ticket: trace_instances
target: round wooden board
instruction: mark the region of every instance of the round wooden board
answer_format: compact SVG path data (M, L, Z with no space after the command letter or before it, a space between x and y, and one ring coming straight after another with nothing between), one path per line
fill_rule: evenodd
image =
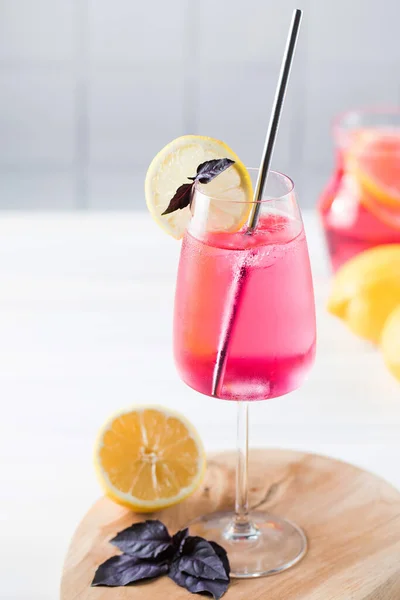
M273 577L248 580L233 580L224 599L231 600L371 600L400 600L400 493L384 481L351 465L320 456L281 450L258 450L250 453L250 500L253 507L265 509L294 521L305 529L309 540L309 552L297 566ZM91 588L90 584L97 566L116 552L108 542L117 532L146 516L134 514L103 497L88 512L73 537L65 562L61 585L61 600L164 600L168 598L183 600L195 597L165 577L153 582L121 588ZM193 496L179 505L158 513L155 518L160 518L172 532L198 515L221 509L232 508L234 499L234 472L235 456L232 452L210 456L206 477L201 489Z

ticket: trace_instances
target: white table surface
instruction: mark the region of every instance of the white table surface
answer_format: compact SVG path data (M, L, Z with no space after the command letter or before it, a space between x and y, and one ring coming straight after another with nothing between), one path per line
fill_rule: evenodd
M198 428L208 450L235 446L235 404L206 398L185 387L174 370L171 348L171 331L174 283L180 244L159 231L146 214L105 213L101 214L11 214L0 216L0 385L1 395L0 444L1 598L5 600L56 600L64 553L77 523L100 493L92 467L92 446L98 428L113 410L135 403L161 403L184 412ZM318 348L316 364L307 382L299 391L269 402L254 403L251 408L251 445L288 447L326 454L355 463L382 476L400 488L399 448L400 414L400 385L386 372L379 353L356 338L325 312L324 305L328 289L328 275L323 246L314 214L304 214L314 274L318 314Z

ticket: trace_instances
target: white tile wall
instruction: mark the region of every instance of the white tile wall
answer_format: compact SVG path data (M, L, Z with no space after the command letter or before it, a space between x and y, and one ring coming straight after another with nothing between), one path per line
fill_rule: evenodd
M0 65L11 63L20 63L30 65L40 62L47 64L74 59L76 35L75 2L63 0L0 0Z
M223 66L201 69L201 76L197 82L196 102L197 106L197 132L223 139L234 149L245 163L250 166L258 166L269 118L269 113L273 100L276 82L279 70L265 65L252 65L248 67ZM274 165L281 170L289 169L291 122L293 103L292 93L290 94L282 120L280 133L274 155Z
M163 70L158 65L155 69L140 68L104 70L92 71L89 77L88 90L89 160L91 166L106 168L108 165L112 168L125 167L131 170L145 168L162 145L184 132L183 113L183 78L181 70L173 66L166 66Z
M331 164L333 156L331 144L331 124L333 115L360 105L395 105L399 100L400 79L394 75L392 66L386 63L374 68L369 64L348 62L339 66L331 63L319 64L309 64L306 73L306 95L304 117L305 126L303 139L304 143L302 156L305 167L323 167Z
M173 137L192 131L224 138L248 164L257 164L262 147L287 30L295 3L291 0L202 0L198 3L191 0L93 0L0 0L0 208L24 207L84 208L143 207L142 184L147 164L158 149ZM398 41L400 10L399 0L303 0L304 20L275 154L272 165L292 175L300 188L303 205L314 205L320 184L329 172L332 159L330 121L339 110L361 105L400 103L400 45Z
M327 0L309 0L309 29L307 40L309 51L309 61L322 64L328 61L334 65L368 65L373 71L380 65L385 64L399 67L400 55L399 31L400 6L398 0Z
M59 171L42 172L38 170L19 169L16 171L0 171L0 206L7 209L24 210L38 209L49 210L69 209L75 206L76 188L75 176L72 171L59 172Z
M89 54L91 61L97 64L113 64L117 66L133 64L142 66L152 63L159 65L171 62L182 63L184 50L183 45L187 5L189 0L149 0L145 2L134 0L88 0L89 35L88 40Z
M199 60L208 65L220 64L224 65L229 64L233 65L259 63L272 66L279 64L285 45L286 37L293 9L298 7L298 2L291 0L281 0L277 2L258 0L248 0L244 2L240 0L230 1L201 0L195 9L197 23L198 51ZM309 0L303 0L301 8L305 9Z
M109 210L120 210L141 209L145 210L144 185L144 178L142 173L127 169L114 169L109 168L105 172L100 169L91 168L88 173L88 206L90 209Z
M41 71L2 69L0 75L0 168L11 167L30 168L34 166L71 166L74 160L75 98L75 80L71 74L62 70Z

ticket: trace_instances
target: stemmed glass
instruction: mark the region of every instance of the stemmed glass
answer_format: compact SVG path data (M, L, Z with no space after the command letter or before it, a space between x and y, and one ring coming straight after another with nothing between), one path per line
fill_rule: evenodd
M248 408L251 401L271 399L288 393L299 387L313 363L316 337L314 295L306 239L292 179L278 172L270 171L260 204L259 220L255 231L249 234L246 223L239 232L220 231L215 220L215 206L226 211L229 194L226 189L217 197L208 196L207 185L195 184L191 206L192 216L182 244L176 291L174 323L174 355L179 374L187 385L206 395L237 402L238 409L236 502L234 511L216 513L203 516L191 525L191 532L216 541L227 549L233 576L246 578L267 575L285 570L300 560L307 550L306 536L298 526L281 517L261 512L249 513L248 490ZM249 169L253 182L257 181L258 169ZM249 202L248 213L253 203Z

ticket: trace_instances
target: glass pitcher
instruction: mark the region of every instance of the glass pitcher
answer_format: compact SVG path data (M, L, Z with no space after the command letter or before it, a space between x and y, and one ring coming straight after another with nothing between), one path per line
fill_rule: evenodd
M395 109L357 110L348 112L338 117L334 123L333 132L336 149L336 163L334 173L323 191L319 200L318 208L322 222L333 270L334 271L356 254L376 245L392 243L400 243L400 107Z

